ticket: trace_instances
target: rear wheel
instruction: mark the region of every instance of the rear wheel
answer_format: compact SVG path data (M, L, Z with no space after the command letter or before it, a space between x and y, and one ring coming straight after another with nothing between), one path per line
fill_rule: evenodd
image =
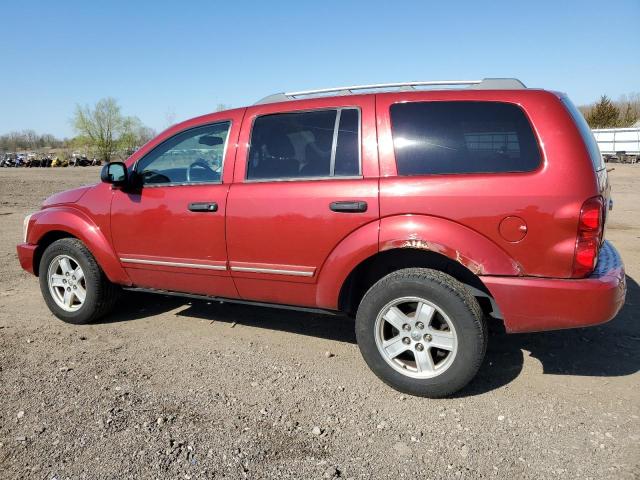
M87 248L80 240L73 238L65 238L53 242L44 252L40 261L39 272L39 279L42 294L50 310L59 318L68 323L79 324L89 323L108 313L113 307L117 300L120 289L108 280Z
M359 307L356 319L356 332L359 347L366 362L378 377L397 390L410 394L435 398L450 395L464 387L476 374L483 360L487 342L487 330L479 304L463 284L443 272L421 268L411 268L397 271L381 279L366 293Z

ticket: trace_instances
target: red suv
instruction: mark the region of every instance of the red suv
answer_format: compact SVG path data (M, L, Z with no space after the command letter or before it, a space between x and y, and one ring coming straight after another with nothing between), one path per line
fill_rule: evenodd
M60 193L47 199L40 210L24 219L24 242L17 246L21 267L39 276L42 293L51 311L64 321L77 324L93 321L115 306L121 287L183 293L209 298L355 314L358 343L365 361L384 382L406 393L435 397L451 394L470 382L482 363L487 344L487 320L492 317L503 322L507 332L526 332L588 326L611 320L625 301L625 277L621 258L604 236L611 191L599 149L581 114L564 94L526 87L513 79L486 79L482 81L372 85L271 95L252 106L206 115L175 125L141 148L124 163L113 162L102 168L102 183Z

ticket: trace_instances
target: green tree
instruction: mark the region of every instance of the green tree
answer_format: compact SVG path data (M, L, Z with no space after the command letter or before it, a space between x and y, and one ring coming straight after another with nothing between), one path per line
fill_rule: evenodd
M587 122L591 128L611 128L619 126L620 122L620 109L604 94L599 101L595 104L586 117Z
M73 125L80 136L88 137L91 143L95 148L100 159L106 162L109 162L116 148L117 140L122 132L124 120L116 100L112 98L106 98L98 101L96 105L92 108L88 106L82 107L77 105L73 121Z
M155 136L156 134L154 130L143 125L139 118L135 117L125 117L123 121L123 126L121 135L118 142L121 149L128 155L132 154L137 149Z
M83 107L77 106L73 121L74 126L80 138L87 141L86 145L92 149L102 161L109 162L117 151L123 152L127 155L131 154L138 147L145 143L155 135L153 130L143 125L137 117L131 117L123 116L116 100L112 98L100 99L93 108L87 106Z
M122 132L118 142L121 149L125 151L125 153L129 155L129 154L133 153L138 145L136 135L136 131L141 125L140 120L136 117L128 117L123 120Z

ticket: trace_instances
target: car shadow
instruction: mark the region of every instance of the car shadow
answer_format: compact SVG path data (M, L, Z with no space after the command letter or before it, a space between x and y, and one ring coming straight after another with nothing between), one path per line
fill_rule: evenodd
M537 359L541 362L544 374L575 376L608 377L627 376L640 371L640 287L633 278L626 276L627 294L625 304L613 321L594 327L522 334L510 334L493 332L490 338L486 358L476 378L456 396L462 397L484 393L506 385L516 378L522 370L525 354Z
M544 374L577 376L610 377L631 375L640 370L640 287L634 279L627 275L627 296L625 305L615 319L603 325L587 328L525 334L508 335L499 331L491 331L486 357L475 379L455 396L462 397L482 394L505 386L518 377L523 367L525 354L537 359L541 362ZM201 300L162 295L134 292L127 292L118 307L118 312L104 319L103 323L110 323L140 319L178 309L177 316L194 318L280 331L352 344L356 343L354 320L349 317L254 306L225 302Z
M116 312L100 320L99 323L114 323L137 320L179 309L175 314L176 316L220 322L281 331L342 342L356 344L354 319L341 315L328 315L297 310L255 306L215 300L204 300L168 295L125 291Z

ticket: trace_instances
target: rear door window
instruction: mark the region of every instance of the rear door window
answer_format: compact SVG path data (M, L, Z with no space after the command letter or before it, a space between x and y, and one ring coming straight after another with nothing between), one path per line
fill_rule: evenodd
M399 103L391 106L392 131L398 175L524 172L533 171L539 166L541 158L537 142L531 127L523 112L518 106L506 103L492 102L455 101L451 102L421 102Z
M359 110L354 108L343 108L338 109L272 114L257 117L254 121L249 152L246 179L251 180L284 180L358 176L360 171Z

